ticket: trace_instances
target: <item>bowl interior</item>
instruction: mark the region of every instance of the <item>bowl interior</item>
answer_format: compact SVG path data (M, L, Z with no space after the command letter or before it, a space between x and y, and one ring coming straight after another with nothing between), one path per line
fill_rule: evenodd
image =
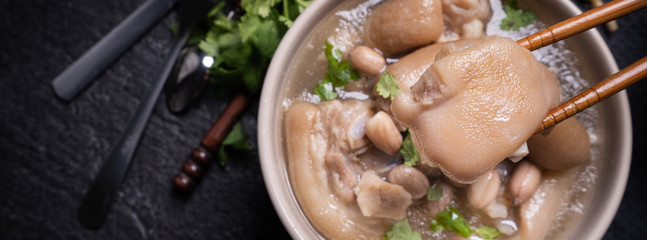
M323 238L313 227L300 209L289 182L283 137L282 115L285 109L283 105L286 98L292 98L308 87L300 82L288 82L286 77L294 67L305 67L309 63L295 62L296 55L307 48L307 42L312 38L326 39L325 33L316 30L330 24L336 24L336 20L326 17L334 14L339 9L356 4L361 1L328 0L330 1L314 1L302 14L290 29L283 39L273 58L264 82L259 111L258 142L263 175L270 196L277 212L286 228L294 239L310 239ZM602 161L598 169L595 191L588 197L589 205L580 217L589 220L576 222L571 226L573 230L571 238L575 236L579 239L600 239L610 224L620 203L625 187L629 170L631 149L631 124L627 94L623 91L597 105L603 130L599 134L602 144ZM617 72L617 66L608 48L598 32L594 29L565 40L567 48L574 52L579 61L578 67L583 78L593 83ZM547 24L553 24L580 13L579 9L568 0L548 0L546 1L523 1L521 4L534 12L540 20Z

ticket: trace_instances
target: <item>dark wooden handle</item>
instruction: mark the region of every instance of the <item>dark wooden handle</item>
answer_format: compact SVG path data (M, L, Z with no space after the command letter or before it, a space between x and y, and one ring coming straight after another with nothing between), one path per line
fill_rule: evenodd
M548 45L589 29L643 8L647 6L647 1L643 0L615 0L608 3L556 24L546 29L540 31L525 38L518 40L517 43L531 51Z
M200 181L213 161L213 153L218 151L222 142L229 132L236 120L240 117L248 102L247 96L243 93L237 93L220 116L201 140L200 146L194 148L190 156L184 162L179 173L173 178L173 183L176 188L184 192L191 192Z
M647 57L645 57L598 83L592 87L567 101L550 111L544 119L541 125L536 131L536 134L572 116L622 90L640 80L647 77Z

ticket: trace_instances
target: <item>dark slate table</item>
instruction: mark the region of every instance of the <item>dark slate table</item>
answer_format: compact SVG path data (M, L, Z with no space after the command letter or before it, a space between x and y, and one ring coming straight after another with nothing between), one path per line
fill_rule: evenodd
M177 18L173 12L115 62L72 102L66 102L56 98L50 86L51 80L141 4L145 0L100 0L94 1L72 0L2 0L0 4L0 145L0 239L285 239L289 237L274 210L265 188L257 153L253 151L235 156L226 168L212 167L204 181L190 197L182 197L172 192L171 179L179 169L182 162L224 108L225 101L216 99L212 94L205 95L186 113L176 115L169 113L161 98L156 105L110 215L101 230L83 229L75 217L81 200L103 163L106 155L123 130L152 81L166 54L172 40L168 27ZM614 221L609 228L606 239L644 239L642 226L647 226L647 211L643 198L647 196L646 149L647 136L644 122L647 118L647 81L628 88L634 126L634 145L632 168L624 198ZM647 54L647 11L643 10L620 20L620 30L613 34L603 33L621 69ZM243 116L244 128L255 145L257 102L256 98Z

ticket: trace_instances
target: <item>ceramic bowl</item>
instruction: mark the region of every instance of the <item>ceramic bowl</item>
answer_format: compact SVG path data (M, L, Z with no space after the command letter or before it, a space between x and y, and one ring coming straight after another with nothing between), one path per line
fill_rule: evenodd
M309 222L305 215L301 210L290 185L287 168L286 151L284 144L282 118L284 110L283 104L288 92L306 88L287 81L286 76L295 64L296 53L303 47L309 37L322 33L318 30L324 19L346 2L343 0L316 0L301 15L283 38L273 58L264 82L259 109L258 139L262 171L266 186L276 211L291 236L296 239L324 239ZM602 161L598 169L597 186L589 199L589 206L580 218L587 220L574 223L570 238L579 239L600 239L610 224L620 203L625 187L628 175L631 157L631 123L629 106L626 93L623 91L597 105L603 129L599 135L601 141ZM618 71L617 66L612 55L597 30L591 30L565 40L567 48L574 52L579 60L579 67L582 77L592 82L596 82ZM545 1L526 1L526 6L534 12L538 18L547 24L553 24L581 13L574 4L566 0L549 0Z

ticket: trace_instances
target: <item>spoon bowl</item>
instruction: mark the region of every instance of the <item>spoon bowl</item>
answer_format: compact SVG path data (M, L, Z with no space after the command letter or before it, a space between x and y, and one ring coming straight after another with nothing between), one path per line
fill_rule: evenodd
M168 108L171 112L178 113L187 109L189 105L201 95L208 82L208 70L213 64L214 59L203 52L196 46L187 46L182 49L172 72L168 79L164 90Z
M171 73L169 76L164 89L168 109L173 113L179 113L186 110L202 93L206 86L209 79L208 71L214 62L214 58L206 54L196 45L187 45L182 48ZM237 12L236 6L238 1L226 1L222 7L221 11L226 14L230 20L240 18L240 8Z

